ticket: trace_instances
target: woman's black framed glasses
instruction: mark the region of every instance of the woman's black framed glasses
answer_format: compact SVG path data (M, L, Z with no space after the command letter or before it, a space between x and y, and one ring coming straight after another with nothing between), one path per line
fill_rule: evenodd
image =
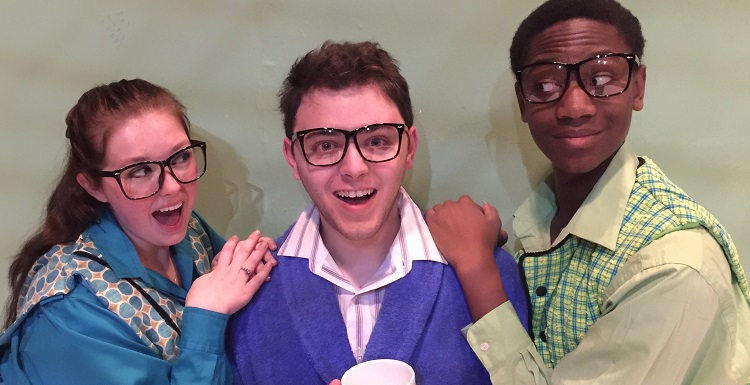
M183 184L191 183L203 176L206 170L206 142L191 139L190 145L178 151L164 160L158 161L145 161L132 164L112 171L90 170L89 174L95 177L111 177L116 179L123 193L128 199L135 200L145 199L154 195L161 189L164 181L164 169L168 168L175 180Z

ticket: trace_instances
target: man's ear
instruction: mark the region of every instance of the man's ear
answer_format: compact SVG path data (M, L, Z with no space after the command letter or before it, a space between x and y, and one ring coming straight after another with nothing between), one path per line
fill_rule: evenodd
M521 120L525 123L527 123L527 120L525 114L526 101L523 96L522 92L520 88L520 86L517 81L515 84L515 91L518 105L519 105L520 114L521 116Z
M418 138L417 129L415 125L410 127L406 128L406 132L408 140L407 149L407 154L406 169L410 169L413 164L413 160L415 156L418 145Z
M103 203L107 203L108 199L101 189L101 185L97 184L93 181L90 178L87 174L81 172L76 175L76 179L79 185L90 195L99 201Z
M283 150L284 156L287 162L293 171L293 175L296 180L300 180L299 174L296 161L294 155L292 146L294 145L289 138L284 138L283 145Z
M632 74L633 78L631 80L631 87L633 87L633 110L638 111L642 110L644 106L645 89L646 77L646 66L641 64L637 70Z

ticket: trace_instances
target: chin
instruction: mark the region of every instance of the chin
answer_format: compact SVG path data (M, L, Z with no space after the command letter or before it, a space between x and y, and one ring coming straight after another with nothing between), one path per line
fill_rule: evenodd
M336 230L346 239L352 241L365 241L373 238L377 236L378 232L382 229L382 226L366 224L354 224L353 226L350 224L342 223L342 225L336 226Z
M180 233L175 233L165 234L163 237L163 241L166 245L171 246L175 245L183 240L185 237L186 232L182 232Z
M341 234L348 240L357 242L364 241L368 240L374 237L376 235L372 232L348 232Z
M165 238L170 245L170 246L175 245L185 239L187 231L187 222L185 225L180 227L180 228L165 234Z

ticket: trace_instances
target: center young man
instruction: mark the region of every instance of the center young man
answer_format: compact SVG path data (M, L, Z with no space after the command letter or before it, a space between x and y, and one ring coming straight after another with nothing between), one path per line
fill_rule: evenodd
M416 383L421 385L490 384L489 376L462 335L461 329L472 321L456 275L438 251L419 210L401 185L405 173L412 165L418 141L408 87L394 59L376 43L326 43L295 61L279 93L286 134L282 150L295 178L301 181L312 202L280 239L273 279L264 286L250 305L236 315L230 326L230 360L234 363L236 384L328 384L357 363L385 357L410 363L416 374ZM496 258L509 299L526 325L527 306L517 267L510 255L498 248Z

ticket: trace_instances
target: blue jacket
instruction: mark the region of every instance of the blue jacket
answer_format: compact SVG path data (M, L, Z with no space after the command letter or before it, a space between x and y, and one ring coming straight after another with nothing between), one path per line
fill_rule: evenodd
M107 210L99 220L84 232L77 242L53 247L35 266L36 276L28 278L22 301L29 304L16 322L0 336L0 383L7 385L54 384L60 385L200 384L231 384L232 371L225 355L224 336L228 316L207 310L183 306L188 291L194 279L209 268L214 252L220 250L225 242L194 212L184 240L171 248L184 286L178 286L142 265L133 246L111 213ZM149 341L158 341L162 330L168 336L171 330L156 312L142 311L148 304L122 278L133 278L155 298L162 300L170 316L179 310L182 316L174 319L183 333L179 340L166 341L167 349L156 349ZM96 262L72 271L66 268L82 261L93 261L77 255L81 251L104 258L112 268L106 269ZM40 283L53 283L61 292L33 300L44 286ZM173 362L164 358L163 352L172 350L179 345L179 356ZM101 295L108 296L112 303L120 302L120 313L110 310ZM101 280L96 279L97 272L108 282L116 284L119 290L112 289ZM160 326L140 332L140 327L153 322Z

